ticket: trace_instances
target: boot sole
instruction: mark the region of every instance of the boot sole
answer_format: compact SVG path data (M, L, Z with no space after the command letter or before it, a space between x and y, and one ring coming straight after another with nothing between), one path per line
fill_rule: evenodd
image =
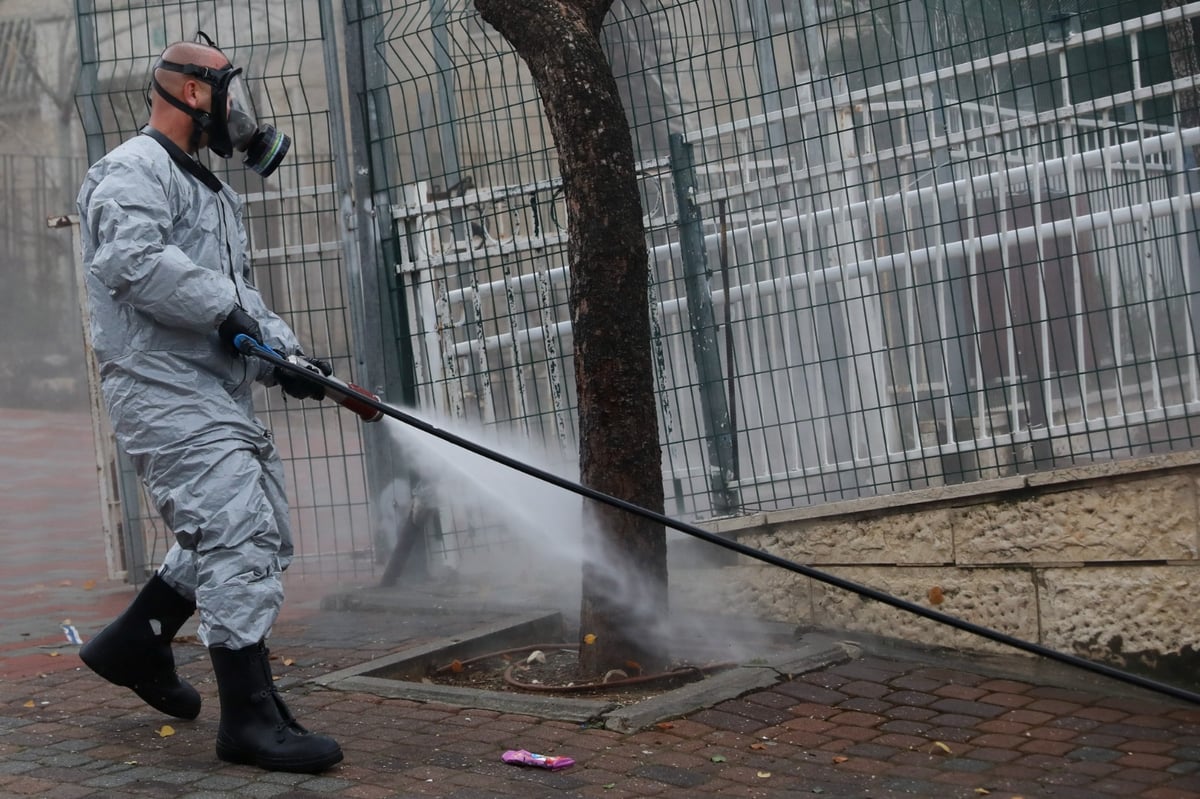
M218 743L216 747L216 754L221 761L242 765L249 765L270 771L280 771L296 773L319 773L344 760L344 754L340 748L326 756L318 759L303 759L274 758L222 745Z

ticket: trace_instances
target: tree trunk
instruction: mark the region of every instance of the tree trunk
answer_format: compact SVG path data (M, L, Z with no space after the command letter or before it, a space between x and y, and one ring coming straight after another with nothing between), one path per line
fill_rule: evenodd
M528 66L541 97L557 148L568 213L570 296L580 433L580 480L587 486L659 512L664 506L651 354L648 300L648 261L631 138L615 80L599 41L600 26L613 0L475 0L481 16L509 41ZM593 677L611 669L657 671L667 665L666 641L659 626L667 616L666 540L662 526L595 502L588 510L597 532L586 537L582 583L580 676Z

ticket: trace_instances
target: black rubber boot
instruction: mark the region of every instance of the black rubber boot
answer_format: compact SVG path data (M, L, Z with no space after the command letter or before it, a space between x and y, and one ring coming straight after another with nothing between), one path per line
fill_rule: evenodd
M178 593L156 574L144 586L124 613L81 647L79 655L86 665L109 682L130 688L149 705L170 716L191 720L199 715L202 700L194 687L177 675L170 641L195 610L195 604Z
M267 770L307 773L318 773L343 760L341 747L330 737L309 732L296 721L276 691L270 668L267 648L261 643L238 650L216 647L209 649L218 685L221 713L216 745L217 757L223 761L256 766Z

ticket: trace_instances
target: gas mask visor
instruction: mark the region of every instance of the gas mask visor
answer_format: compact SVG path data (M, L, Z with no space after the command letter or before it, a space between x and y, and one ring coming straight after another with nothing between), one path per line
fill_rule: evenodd
M191 108L169 92L152 76L151 87L167 102L190 116L194 124L193 147L199 142L202 134L208 134L208 147L221 158L229 158L235 149L244 153L243 163L264 178L270 176L277 168L289 150L291 141L287 135L278 131L271 125L258 122L251 96L241 75L241 69L229 65L220 69L166 61L160 58L154 68L185 74L207 83L213 90L211 113Z
M263 177L269 177L278 167L290 148L291 140L287 135L276 130L271 124L259 124L252 98L239 71L233 75L226 88L227 100L227 111L225 123L229 141L233 148L244 154L243 164Z

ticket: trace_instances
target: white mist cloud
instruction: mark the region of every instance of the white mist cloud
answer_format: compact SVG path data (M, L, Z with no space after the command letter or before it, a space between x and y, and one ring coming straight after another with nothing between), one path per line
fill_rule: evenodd
M538 588L538 583L578 583L583 554L584 500L577 495L398 421L384 420L405 467L413 471L420 490L427 491L439 508L444 536L441 544L431 543L436 569L439 560L462 575L492 586ZM436 428L572 481L576 479L577 465L564 457L553 457L534 443L459 421L429 418L406 411ZM406 485L394 493L403 507L411 491Z
M449 570L458 575L465 594L500 603L510 599L515 604L544 603L562 611L568 619L577 619L584 558L625 610L628 623L648 636L664 637L688 651L714 635L709 620L726 611L720 592L713 591L710 605L703 592L688 591L688 608L674 609L671 620L645 614L644 609L654 606L634 576L598 554L597 531L583 505L591 500L494 461L397 420L383 420L399 452L401 462L415 474L415 487L402 480L392 485L397 521L408 511L406 504L414 487L424 495L422 501L437 503L445 536L441 544L430 542L433 571ZM578 481L577 459L547 450L517 435L456 420L429 417L406 409L408 414L440 430L571 481ZM753 620L740 619L739 635L756 637Z

